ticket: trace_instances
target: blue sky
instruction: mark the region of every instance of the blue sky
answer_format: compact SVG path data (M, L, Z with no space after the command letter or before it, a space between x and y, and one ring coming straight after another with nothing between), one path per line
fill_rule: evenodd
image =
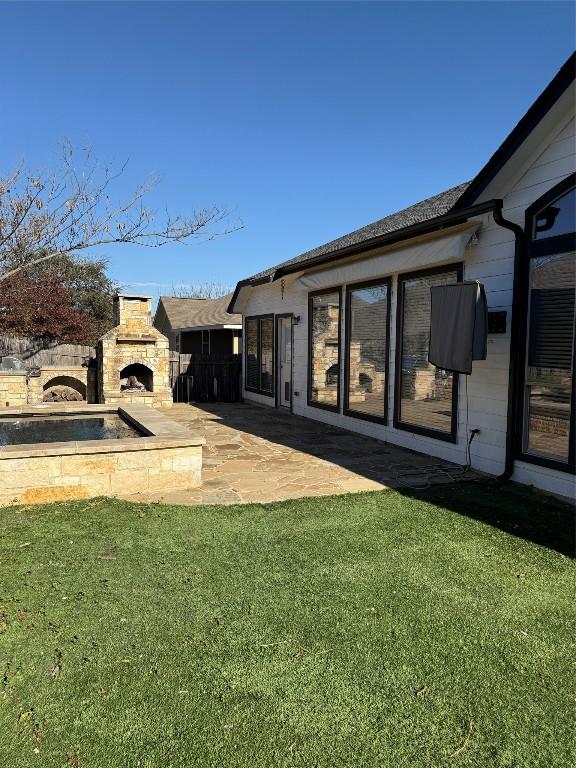
M55 162L64 137L80 147L89 145L100 159L117 163L131 159L117 192L124 195L152 173L162 178L151 199L152 206L180 212L215 203L231 208L245 222L242 231L203 245L167 246L160 251L129 247L101 250L95 254L109 257L111 275L126 286L159 294L174 284L212 281L229 284L474 176L571 53L574 39L574 8L571 3L549 2L231 3L146 2L0 3L3 60L2 105L0 116L0 174L22 160L45 167Z

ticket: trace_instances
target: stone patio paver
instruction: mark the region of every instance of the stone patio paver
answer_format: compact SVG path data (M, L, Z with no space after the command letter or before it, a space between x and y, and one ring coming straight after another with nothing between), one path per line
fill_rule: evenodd
M168 417L205 438L202 487L151 494L133 494L126 497L133 500L158 501L174 504L228 504L278 501L309 496L320 496L404 486L422 487L429 483L448 482L463 476L462 468L450 463L282 411L246 403L215 403L202 405L175 404Z

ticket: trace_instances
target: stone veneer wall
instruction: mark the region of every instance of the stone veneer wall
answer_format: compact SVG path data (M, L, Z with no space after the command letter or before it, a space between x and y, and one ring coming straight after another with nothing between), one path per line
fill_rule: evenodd
M86 387L86 402L91 403L96 403L96 369L79 366L49 366L42 368L38 377L31 377L27 382L26 371L0 371L0 408L6 407L40 403L43 399L44 389L52 380L60 378L67 378L75 380Z
M173 402L169 373L169 343L167 338L152 326L151 309L151 298L145 297L121 295L115 298L114 315L118 325L100 339L97 346L99 399L102 403L119 405L130 403L148 405L155 407L171 407ZM150 369L153 374L153 391L139 392L120 392L120 373L127 365L138 363Z
M196 487L201 484L202 446L170 447L128 451L125 446L115 451L78 453L73 455L39 455L3 458L0 454L0 504L21 503L37 503L70 499L87 498L102 495L112 496ZM51 449L47 447L45 453L49 454ZM37 444L35 454L39 453Z
M25 371L0 371L0 407L27 405L28 390Z

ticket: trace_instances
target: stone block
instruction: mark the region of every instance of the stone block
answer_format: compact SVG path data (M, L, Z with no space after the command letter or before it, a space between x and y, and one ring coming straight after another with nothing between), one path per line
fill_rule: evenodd
M120 470L110 475L110 492L113 494L132 494L147 491L149 485L148 470L145 466L137 470Z
M158 454L162 455L162 451L155 450L145 451L136 451L128 453L119 453L117 456L117 471L129 469L137 470L154 466L162 462Z
M115 470L115 460L110 454L99 454L92 456L88 455L66 456L63 460L63 470L68 475L76 474L81 476L103 474L109 474Z
M100 474L96 475L89 475L81 478L81 485L88 490L90 496L103 495L109 495L111 491L111 475Z
M23 503L35 503L37 504L56 501L61 501L71 499L86 498L90 496L88 489L81 485L68 485L64 486L51 486L31 488L25 491L20 495L19 500Z
M72 476L68 476L62 475L57 478L56 484L59 486L72 485L81 485L81 479L79 475Z
M149 475L148 488L149 491L158 491L197 487L201 484L200 468L195 471L191 470L186 472L178 471L165 471Z
M201 464L201 457L192 455L188 456L184 456L177 458L173 459L172 464L172 469L179 471L185 471L192 470L196 471Z
M38 474L38 476L34 475L27 471L19 472L2 468L0 471L0 488L11 491L26 488L33 487L39 483L48 483L49 479L47 475Z

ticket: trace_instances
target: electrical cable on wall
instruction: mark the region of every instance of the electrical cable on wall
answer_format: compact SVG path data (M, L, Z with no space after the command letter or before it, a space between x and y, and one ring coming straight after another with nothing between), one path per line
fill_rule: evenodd
M466 373L465 378L466 409L466 434L469 438L467 444L465 472L469 471L471 467L471 445L473 440L480 431L479 429L475 428L470 431L469 428L469 409L468 386L468 376Z
M474 439L480 432L479 428L469 429L469 408L468 377L472 370L473 361L487 359L488 312L486 296L483 285L478 281L470 281L431 287L431 314L430 337L428 361L437 367L451 372L465 375L466 419L466 462L463 468L466 473L471 467L471 445Z

